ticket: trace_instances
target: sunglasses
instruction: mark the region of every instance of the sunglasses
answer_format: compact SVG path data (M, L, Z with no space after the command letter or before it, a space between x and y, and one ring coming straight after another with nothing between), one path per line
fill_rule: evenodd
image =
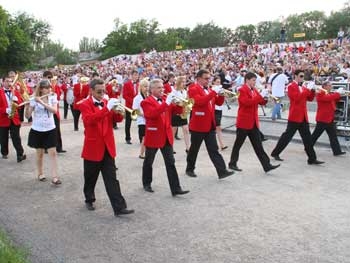
M303 78L304 78L304 75L298 75L298 77Z

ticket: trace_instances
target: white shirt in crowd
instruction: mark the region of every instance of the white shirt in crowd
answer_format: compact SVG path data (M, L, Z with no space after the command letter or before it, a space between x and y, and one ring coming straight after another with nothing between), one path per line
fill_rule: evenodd
M54 121L53 113L47 110L44 106L39 103L36 102L34 106L33 115L32 129L36 131L43 132L52 130L56 127ZM55 94L48 96L48 105L52 106L58 103L57 99L56 94Z
M272 95L276 97L284 97L285 95L285 88L289 81L288 82L288 77L283 73L279 74L275 79L274 77L279 73L273 73L269 78L268 83L272 85L271 86ZM274 81L271 83L272 79Z

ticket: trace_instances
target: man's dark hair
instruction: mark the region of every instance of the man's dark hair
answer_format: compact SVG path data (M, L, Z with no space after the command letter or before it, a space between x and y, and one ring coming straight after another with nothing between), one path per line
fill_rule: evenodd
M201 77L205 74L209 74L211 73L207 70L205 69L201 69L197 72L196 77L196 78L200 78Z
M245 75L244 80L244 81L251 80L249 79L255 78L256 79L257 78L256 74L252 72L249 72Z
M47 78L51 77L52 79L53 75L51 71L44 71L43 73L43 77Z
M300 69L296 69L298 70L295 70L294 75L296 76L300 74L298 73L304 73L304 71Z
M99 77L99 74L97 72L93 72L92 74L92 78L97 77Z
M104 81L103 80L99 78L100 79L94 79L90 82L89 87L90 85L90 88L94 90L96 85L103 85L104 83Z

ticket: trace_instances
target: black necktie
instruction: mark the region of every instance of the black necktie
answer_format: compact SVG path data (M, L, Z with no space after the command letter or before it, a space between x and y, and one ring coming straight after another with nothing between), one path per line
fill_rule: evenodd
M104 106L104 102L94 102L95 107L96 106L99 106L103 107Z

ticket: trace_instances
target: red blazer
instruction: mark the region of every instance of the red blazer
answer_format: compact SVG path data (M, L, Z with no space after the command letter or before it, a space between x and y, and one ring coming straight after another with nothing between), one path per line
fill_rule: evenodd
M141 102L141 106L143 110L145 121L146 119L146 130L144 140L144 146L152 148L161 148L165 146L167 139L172 146L174 140L172 131L171 120L171 116L173 112L182 113L182 107L171 104L169 106L163 101L161 105L153 96L149 96Z
M118 85L113 88L113 85L111 84L107 84L106 86L106 90L107 94L109 97L110 98L119 98L119 97L121 93L120 94L120 89Z
M113 122L120 122L123 120L123 116L112 111L108 111L107 106L107 100L103 100L105 105L102 109L100 109L94 105L92 97L89 97L79 105L85 130L84 131L84 135L85 135L83 148L81 156L84 159L92 161L101 161L104 156L106 147L112 158L116 158L116 148L113 131Z
M79 109L80 105L81 104L76 104L83 99L84 99L89 95L90 89L88 84L83 85L80 83L78 83L73 86L74 101L73 106L74 109Z
M334 120L334 113L336 109L336 103L340 98L340 94L336 92L334 93L326 94L326 93L322 91L316 95L317 105L318 105L316 115L316 121L319 122L328 123L332 123Z
M6 108L12 107L10 106L12 105L8 105L5 92L3 88L0 88L0 127L10 127L11 121L11 119L9 119L8 115L6 112ZM19 125L21 124L20 118L18 112L17 108L13 118L12 119L13 124L18 126ZM23 102L20 92L18 90L14 90L14 95L18 98L18 102L17 103L19 104Z
M189 130L197 132L208 132L214 128L214 130L216 126L215 117L215 105L222 105L224 102L224 96L217 96L216 92L215 92L208 88L209 93L207 95L202 87L197 82L196 84L190 85L188 91L188 97L194 99L194 103L189 124Z
M66 83L62 83L60 87L60 88L63 93L63 100L65 103L66 99L68 88Z
M239 90L239 94L238 101L239 105L236 124L237 128L245 129L249 130L254 128L254 124L259 128L258 105L265 105L267 102L254 87L253 92L248 85L244 84Z
M53 87L52 88L52 93L53 91L56 95L57 99L57 110L56 115L58 119L60 119L59 104L60 99L61 95L61 91L62 93L60 86L57 85L57 84Z
M132 80L130 80L126 82L123 87L123 97L125 100L125 106L131 108L132 108L132 105L134 97L138 94L138 87L139 83L137 81L136 86L136 90L134 87Z
M170 83L169 85L169 83L168 81L166 84L165 82L163 86L164 88L164 94L168 94L173 91L172 90Z
M300 92L298 84L295 80L288 86L288 96L290 100L290 105L289 112L288 121L300 123L304 121L304 118L308 123L308 117L306 103L307 105L307 101L311 101L313 100L315 96L315 92L311 91L305 87L303 85L302 90L301 92Z

